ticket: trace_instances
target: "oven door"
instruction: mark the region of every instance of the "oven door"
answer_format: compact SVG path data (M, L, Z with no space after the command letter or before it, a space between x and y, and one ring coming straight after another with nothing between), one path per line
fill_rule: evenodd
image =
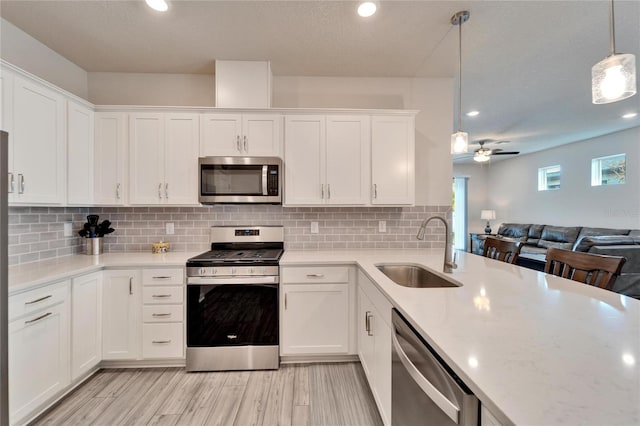
M211 203L281 203L281 183L280 172L281 160L277 158L263 157L204 157L199 159L200 176L199 181L199 201L204 204Z
M220 279L214 284L195 284L194 279L190 279L187 289L187 348L238 346L275 346L279 344L278 331L279 327L278 298L279 287L276 277L269 277L273 283L238 283L236 278ZM195 279L201 282L207 279Z

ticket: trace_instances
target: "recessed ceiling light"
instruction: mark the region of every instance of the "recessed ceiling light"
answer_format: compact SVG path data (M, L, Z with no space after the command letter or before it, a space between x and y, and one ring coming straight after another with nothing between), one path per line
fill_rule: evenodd
M635 113L628 113L623 115L622 118L628 119L636 117L638 114L634 112Z
M370 1L367 1L360 3L357 10L358 14L362 17L369 17L375 14L377 7L375 3Z
M479 111L473 110L475 111L470 111L465 114L470 117L474 117L478 115L479 115Z
M153 9L157 11L164 12L168 10L168 3L164 0L145 0L146 4Z

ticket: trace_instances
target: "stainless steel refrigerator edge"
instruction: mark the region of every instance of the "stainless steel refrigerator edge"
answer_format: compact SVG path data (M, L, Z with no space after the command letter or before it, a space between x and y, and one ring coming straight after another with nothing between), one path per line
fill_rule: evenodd
M9 421L8 398L8 252L8 155L8 135L5 131L0 131L0 189L0 212L0 426L8 425Z

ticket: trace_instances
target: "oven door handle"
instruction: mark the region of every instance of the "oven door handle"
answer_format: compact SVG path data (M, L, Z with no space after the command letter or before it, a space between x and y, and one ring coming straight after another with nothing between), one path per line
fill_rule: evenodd
M239 277L226 277L222 278L206 277L187 277L187 285L226 285L241 284L248 285L271 284L275 284L279 283L279 277L275 276L262 276L258 277L248 276L243 276Z

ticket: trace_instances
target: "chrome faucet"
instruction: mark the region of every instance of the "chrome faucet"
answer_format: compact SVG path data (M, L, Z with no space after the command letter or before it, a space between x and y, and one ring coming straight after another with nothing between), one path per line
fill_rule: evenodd
M452 244L450 240L449 228L448 224L445 219L439 216L433 216L423 221L416 236L419 241L424 239L426 227L429 222L434 219L439 220L444 224L445 230L445 249L443 267L443 273L452 273L454 269L458 268L455 262L455 252L452 258Z

